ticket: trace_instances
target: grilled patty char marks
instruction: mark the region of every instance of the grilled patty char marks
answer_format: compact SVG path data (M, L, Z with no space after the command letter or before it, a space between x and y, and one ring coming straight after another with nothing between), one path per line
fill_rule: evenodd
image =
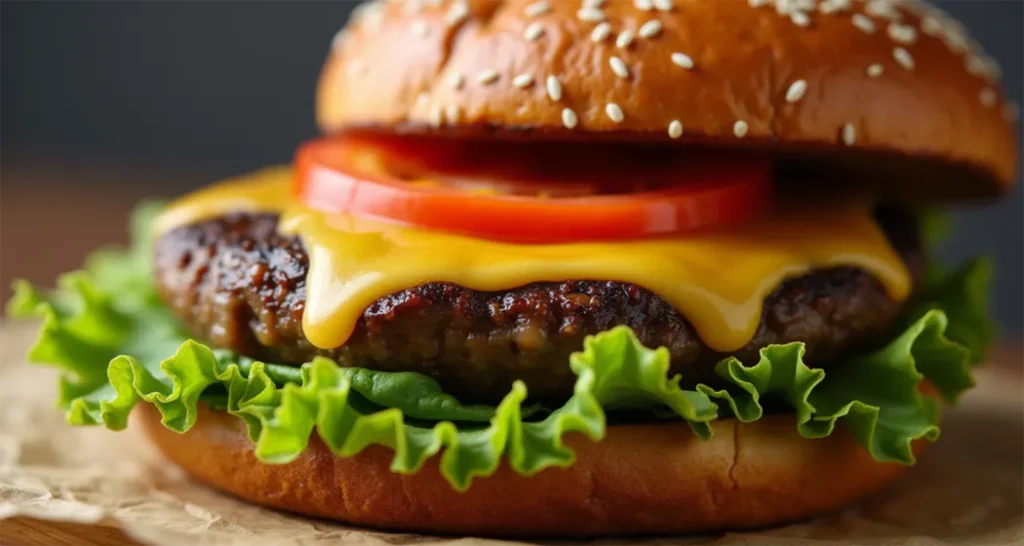
M303 335L302 324L308 257L300 240L276 232L276 215L237 213L173 230L160 237L155 248L156 279L162 298L197 338L260 360L299 365L319 355L328 357L343 365L390 371L416 371L436 378L447 392L466 402L497 403L517 378L528 385L531 399L558 402L570 397L575 379L567 364L569 354L581 349L583 337L623 324L632 328L646 346L669 347L673 373L681 373L684 387L701 382L716 384L713 365L725 355L709 349L684 317L654 293L632 283L607 281L542 282L504 291L481 292L446 283L427 283L380 298L365 311L347 344L331 350L316 349ZM805 341L807 362L823 368L840 353L874 343L887 329L901 309L875 278L860 269L841 267L811 273L785 282L766 299L761 321L753 340L734 354L745 362L756 361L758 349L772 343ZM919 278L924 260L915 223L904 211L881 208L878 218L915 277Z

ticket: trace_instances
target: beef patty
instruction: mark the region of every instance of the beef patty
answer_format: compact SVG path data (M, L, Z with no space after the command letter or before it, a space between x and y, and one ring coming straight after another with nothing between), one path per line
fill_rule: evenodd
M160 295L199 340L268 362L297 365L323 355L343 365L390 371L416 371L436 378L447 392L466 402L497 403L517 378L526 382L532 400L559 402L571 396L575 378L568 366L568 354L581 349L584 337L623 324L631 327L646 346L669 348L672 372L682 374L682 385L717 384L713 365L726 355L707 348L686 318L655 294L633 283L606 281L541 282L503 291L481 292L446 283L428 283L385 296L366 308L350 340L342 347L326 350L315 347L303 336L302 325L308 257L300 240L276 232L276 215L239 213L172 230L159 239L155 248L155 273ZM806 342L806 362L823 368L839 354L874 344L902 309L874 277L857 268L837 267L787 280L767 297L758 329L749 343L733 354L745 362L757 361L757 350L772 343ZM914 219L896 209L883 209L876 216L916 279L920 276L924 260Z

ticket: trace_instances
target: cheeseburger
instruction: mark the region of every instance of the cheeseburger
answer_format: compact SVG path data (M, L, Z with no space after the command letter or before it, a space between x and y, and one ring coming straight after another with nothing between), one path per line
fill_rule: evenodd
M140 207L131 250L102 250L48 293L19 282L10 312L42 316L41 332L29 358L61 369L59 398L71 424L123 429L132 417L162 452L197 480L255 503L377 528L462 534L576 536L682 533L769 526L832 510L892 483L939 434L940 410L972 385L971 370L993 337L986 307L987 264L938 267L928 259L938 204L1005 194L1016 175L1015 109L998 89L999 70L956 21L932 6L891 1L425 0L362 4L334 41L316 90L319 138L299 146L292 166L266 169L209 187L168 204Z

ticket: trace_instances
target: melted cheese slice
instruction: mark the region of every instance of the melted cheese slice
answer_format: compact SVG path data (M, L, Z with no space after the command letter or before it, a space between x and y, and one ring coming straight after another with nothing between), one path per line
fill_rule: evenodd
M687 317L707 346L723 353L739 349L752 338L759 323L764 299L786 278L802 275L813 269L846 266L857 266L876 276L894 299L906 299L911 283L906 267L862 203L774 210L762 220L724 230L657 239L575 244L529 245L496 242L316 211L293 200L289 194L291 171L281 167L209 187L175 202L156 220L156 235L176 227L237 211L261 211L280 213L279 231L301 237L310 258L303 323L305 336L320 349L344 345L366 307L383 296L427 282L449 282L480 291L509 289L535 282L573 279L633 282L659 295Z

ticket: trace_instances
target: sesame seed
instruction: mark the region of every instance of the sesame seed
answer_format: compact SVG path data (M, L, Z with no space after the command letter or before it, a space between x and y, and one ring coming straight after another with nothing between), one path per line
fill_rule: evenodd
M618 36L615 42L617 48L623 49L628 48L633 41L633 33L629 30L623 30Z
M786 91L785 98L786 102L790 103L794 103L800 100L805 94L807 87L807 82L801 79L793 82Z
M971 75L978 76L986 75L987 69L985 59L977 55L968 55L965 60L965 68Z
M875 25L873 21L865 15L858 13L852 15L851 20L853 25L865 33L870 34L875 32Z
M907 50L901 47L898 47L893 49L893 57L905 70L913 70L915 66L913 57L911 55Z
M776 11L779 15L787 16L794 11L804 11L814 9L816 0L774 0Z
M683 68L688 69L692 69L694 66L694 62L690 56L680 52L676 52L671 54L671 61L675 64Z
M634 0L634 7L639 10L644 11L650 11L654 9L653 0Z
M543 1L538 1L527 5L524 9L524 13L529 17L534 17L545 14L551 11L551 6L549 2Z
M806 27L810 25L810 20L808 16L805 12L799 11L793 11L790 15L790 19L795 25L802 27Z
M965 67L971 75L985 78L991 80L998 80L1002 73L1002 70L993 58L973 54L967 56Z
M679 138L683 132L683 126L681 122L677 120L670 121L668 128L668 133L671 139L675 139Z
M852 7L852 0L825 0L819 4L819 11L823 14L829 14L849 11Z
M660 21L656 20L649 20L642 25L638 30L638 34L641 38L648 39L653 37L660 33L662 29L662 25Z
M979 99L983 106L990 108L995 106L998 101L998 97L994 89L987 87L984 88L979 91Z
M440 105L436 105L432 107L428 120L430 125L435 128L439 127L443 124L444 118L444 113Z
M613 72L619 77L624 79L629 77L629 71L625 63L621 58L615 56L609 57L609 64Z
M841 137L844 144L849 147L854 145L856 141L856 128L851 123L847 123L843 125L841 132Z
M604 4L604 0L583 0L583 7L600 8Z
M460 73L454 73L450 76L449 83L453 90L460 90L464 86L465 82L465 76Z
M602 22L595 27L592 31L590 37L593 42L600 42L604 40L610 34L611 30L611 25L606 22Z
M933 16L925 16L921 22L921 29L926 35L933 36L938 36L943 30L943 24L939 19Z
M904 25L894 22L888 26L887 31L890 38L899 43L904 44L912 44L916 41L917 35L915 28L909 25Z
M878 63L873 63L867 67L866 72L869 77L876 78L882 75L884 71L884 69L882 65Z
M452 3L445 17L446 26L453 27L459 25L469 16L470 12L468 4L464 1L457 1Z
M512 82L514 86L521 89L529 86L533 84L534 80L533 76L527 73L523 73L518 75L513 78Z
M562 122L565 127L569 129L572 129L576 127L578 123L578 118L576 114L572 109L568 108L564 108L561 113Z
M477 81L482 84L486 85L494 82L498 80L499 76L498 72L493 69L488 69L481 72L477 75Z
M557 77L553 75L549 75L546 79L545 84L546 90L549 97L552 101L559 101L562 97L562 87Z
M991 80L1000 80L1002 71L997 61L990 57L983 57L983 62L985 66L983 74L987 78Z
M423 93L418 94L415 103L415 108L425 108L426 104L429 100L429 97L427 93L423 92Z
M449 104L445 109L445 114L449 123L453 124L458 122L461 116L461 112L459 106L456 104Z
M1020 117L1020 110L1019 106L1012 102L1008 102L1004 104L1002 111L1004 119L1010 122L1016 122Z
M748 0L749 7L758 8L766 6L772 3L774 0Z
M966 28L960 22L955 19L947 17L948 18L943 19L944 33L954 33L962 35L966 35Z
M411 28L413 34L420 38L425 38L429 33L429 28L427 22L423 20L417 20L412 23Z
M673 7L673 0L653 0L654 7L660 11L667 12L672 11Z
M892 21L898 21L902 15L889 0L869 0L865 6L864 10L868 15Z
M941 37L946 44L948 48L956 52L964 52L970 47L963 28L956 22L952 20L948 20L944 22Z
M620 123L623 121L624 117L623 111L621 109L617 104L613 103L608 103L605 108L606 115L615 123Z
M743 138L747 134L748 130L748 124L744 121L740 120L735 122L733 129L734 135L738 138Z
M597 8L585 7L577 11L577 18L585 22L600 22L606 19L604 12Z
M528 41L534 41L538 39L544 32L544 28L540 23L535 21L529 24L525 29L523 34L524 38Z

